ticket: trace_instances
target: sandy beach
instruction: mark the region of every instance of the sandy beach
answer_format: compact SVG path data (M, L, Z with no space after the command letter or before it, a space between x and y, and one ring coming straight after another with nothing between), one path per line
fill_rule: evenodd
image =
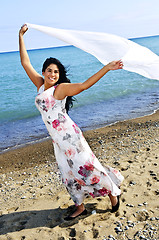
M107 239L111 240L138 239L159 239L159 134L159 110L151 115L131 120L120 122L113 125L98 129L84 132L85 137L95 154L103 165L108 165L117 168L125 178L121 187L122 193L120 199L120 209L115 213L111 213L111 205L108 197L102 197L94 198L90 197L85 200L85 206L88 211L87 215L75 219L69 222L64 221L63 218L73 211L74 205L67 192L61 183L60 174L55 159L51 140L44 141L0 154L0 240L76 240Z

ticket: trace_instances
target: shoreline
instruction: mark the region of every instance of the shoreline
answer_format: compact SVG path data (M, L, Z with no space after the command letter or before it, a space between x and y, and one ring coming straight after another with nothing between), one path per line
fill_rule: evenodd
M110 127L123 122L131 121L135 120L136 121L139 119L143 119L143 118L155 115L158 111L159 113L159 109L154 110L151 114L150 112L150 114L137 117L123 120L122 121L118 121L111 123L107 125L105 125L103 124L92 128L88 130L84 130L82 131L83 133L96 130L99 129ZM7 148L2 150L0 153L0 155L4 154L11 151L25 147L35 144L36 144L46 141L48 141L52 138L48 135L43 138L39 138L38 140L34 140L29 142L23 143L22 144L10 147ZM89 127L84 127L84 129L86 129Z
M25 168L27 164L27 162L33 165L40 163L45 162L45 158L50 157L54 159L54 161L56 161L54 157L54 152L51 138L49 136L45 138L35 141L8 149L7 150L0 153L0 173L3 172L3 168L7 168L12 167L19 169L20 167L24 167ZM144 123L148 121L152 122L157 121L159 121L159 110L157 110L153 113L145 116L123 121L116 122L110 125L90 130L84 131L83 134L86 139L87 140L89 145L91 146L92 139L94 134L97 136L103 134L109 135L109 131L111 134L115 127L115 129L121 134L121 132L128 128L129 125L139 123ZM39 155L41 156L41 160L37 160L37 159ZM8 165L8 161L9 162L9 166Z
M120 170L125 179L121 186L120 209L114 215L110 211L111 207L109 197L87 198L84 203L88 212L87 216L82 217L69 222L64 222L63 217L67 216L73 211L74 205L60 179L60 176L53 152L52 140L48 140L12 150L0 155L0 190L1 194L0 201L1 206L0 213L0 239L5 240L9 238L13 240L30 239L53 239L57 240L78 239L84 240L89 239L122 239L152 239L157 240L159 236L159 205L157 200L159 193L159 110L154 114L138 118L116 123L112 125L97 129L84 132L84 136L94 153L102 164L111 166Z

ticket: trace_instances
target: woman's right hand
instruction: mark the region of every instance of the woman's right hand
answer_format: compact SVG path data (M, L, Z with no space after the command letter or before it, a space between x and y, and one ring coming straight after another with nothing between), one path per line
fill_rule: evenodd
M24 34L28 29L27 25L25 24L23 25L22 25L19 31L19 35L22 35L23 37Z

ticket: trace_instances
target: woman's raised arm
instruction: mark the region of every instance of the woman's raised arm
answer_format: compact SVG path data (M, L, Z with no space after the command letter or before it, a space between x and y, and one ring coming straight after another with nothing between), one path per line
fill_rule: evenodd
M21 63L26 72L28 76L37 88L38 90L43 83L43 79L42 76L38 73L36 71L31 64L30 61L28 54L26 50L25 44L24 41L23 36L27 30L28 30L27 25L23 25L20 30L19 33L19 48Z
M121 69L123 68L123 64L121 60L117 60L119 61L113 61L106 65L100 70L88 79L85 81L81 83L63 83L59 85L56 89L54 94L55 98L60 100L65 98L67 96L72 96L76 95L85 90L89 88L101 79L108 71L112 70L116 70Z

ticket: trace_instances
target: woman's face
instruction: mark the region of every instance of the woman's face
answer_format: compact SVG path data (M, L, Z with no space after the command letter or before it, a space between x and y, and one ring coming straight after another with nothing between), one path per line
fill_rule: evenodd
M56 64L51 64L46 68L45 72L42 73L44 77L45 84L47 84L49 86L54 86L59 79L59 70Z

